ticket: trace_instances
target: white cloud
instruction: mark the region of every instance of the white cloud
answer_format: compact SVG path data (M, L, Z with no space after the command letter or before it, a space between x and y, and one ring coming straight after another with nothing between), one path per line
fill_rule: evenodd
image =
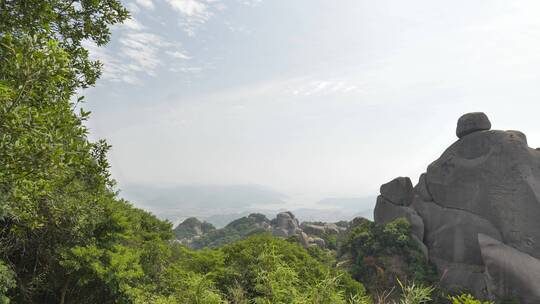
M182 52L178 51L167 51L166 53L172 57L175 58L180 59L187 60L191 59L191 57L187 55Z
M205 68L201 67L180 67L176 68L170 68L169 71L174 72L180 72L193 74L197 74L202 72Z
M135 65L139 67L148 74L153 75L156 68L161 62L159 55L159 47L167 44L163 41L161 37L154 34L142 32L131 32L120 38L120 42L123 46L122 53L130 58L134 61Z
M189 17L192 17L204 15L207 13L207 5L201 1L193 0L166 0L173 9Z
M145 8L152 10L155 8L152 0L136 0L136 3Z
M215 13L225 10L228 7L220 0L165 0L173 10L179 13L181 18L179 22L180 27L191 37L195 36L199 28L211 19ZM244 27L226 22L226 26L233 32L240 32L249 34L251 32ZM237 4L254 7L260 4L263 0L237 0Z
M109 51L102 47L97 46L94 42L84 41L83 44L84 47L89 50L91 59L94 60L99 60L103 65L102 74L101 78L107 80L117 82L123 82L131 84L135 84L139 83L139 80L134 72L137 67L127 65L117 58Z
M346 94L357 93L362 92L357 84L354 84L352 80L313 80L309 81L303 80L297 80L292 82L290 86L293 87L292 92L293 95L298 95L309 96L316 95L339 94Z
M172 8L174 10L180 14L182 18L179 23L183 30L190 36L195 36L197 29L208 21L213 15L211 9L214 8L219 9L219 3L214 1L188 0L165 0Z
M146 28L145 26L144 26L134 18L132 16L132 18L125 20L122 26L128 29L135 30L142 30Z
M113 51L107 48L96 46L93 42L86 41L84 45L89 51L92 59L101 61L103 64L103 71L102 78L110 81L121 82L132 84L142 84L141 76L145 75L150 76L155 76L159 68L164 65L166 55L174 58L186 60L191 58L185 51L181 50L181 46L177 43L167 41L162 36L149 32L146 27L133 18L126 21L119 29L118 36L119 46ZM175 69L176 72L192 73L185 66L184 69Z
M238 0L239 3L243 5L254 7L259 5L261 2L262 4L262 0Z

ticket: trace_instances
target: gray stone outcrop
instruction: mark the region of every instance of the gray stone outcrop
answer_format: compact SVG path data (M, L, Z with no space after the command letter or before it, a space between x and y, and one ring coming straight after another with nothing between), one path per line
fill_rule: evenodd
M540 266L540 150L528 148L526 136L522 132L491 130L491 124L485 113L470 113L462 116L458 122L456 133L459 138L436 160L428 166L426 173L421 175L416 187L409 186L408 178L400 177L382 186L374 214L375 222L385 223L399 217L406 218L412 224L414 237L423 243L430 261L436 265L441 275L441 285L448 287L461 286L471 290L477 297L515 297L518 290L523 296L519 298L522 303L540 303L537 297L540 290L540 272L535 272Z
M540 303L540 270L540 260L520 251L486 235L480 234L478 236L482 256L486 267L486 277L488 288L491 294L497 297L510 297L519 300L519 303L526 304L535 304Z

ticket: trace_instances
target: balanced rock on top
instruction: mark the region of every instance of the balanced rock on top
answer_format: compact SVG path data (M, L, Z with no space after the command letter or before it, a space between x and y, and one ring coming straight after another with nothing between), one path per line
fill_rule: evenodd
M457 124L456 135L460 138L477 131L490 130L491 128L491 124L487 116L482 112L475 112L471 113L467 113L460 117Z

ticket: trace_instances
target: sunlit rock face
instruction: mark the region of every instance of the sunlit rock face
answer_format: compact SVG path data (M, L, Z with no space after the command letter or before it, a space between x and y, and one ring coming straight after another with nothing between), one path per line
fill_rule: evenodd
M451 288L465 287L474 292L476 296L485 298L515 296L523 303L540 303L537 299L531 302L531 296L511 294L508 290L540 290L540 274L533 274L533 278L527 283L514 279L504 279L506 275L520 278L519 273L506 273L508 267L497 263L504 263L503 259L490 259L489 268L498 270L496 279L486 271L486 262L478 238L479 233L531 259L522 259L522 270L527 269L526 264L534 260L540 264L540 202L540 151L528 147L525 135L518 131L504 131L490 130L491 124L484 113L468 113L459 119L456 133L460 139L451 145L438 159L428 166L427 172L421 176L416 186L410 206L396 202L408 202L410 198L406 191L401 191L403 197L390 200L378 201L375 211L375 221L384 222L400 213L413 224L413 235L420 237L427 250L429 258L437 267L442 276L442 284ZM413 212L418 215L423 225L418 224L418 218L409 215ZM425 229L422 234L414 230L421 226Z

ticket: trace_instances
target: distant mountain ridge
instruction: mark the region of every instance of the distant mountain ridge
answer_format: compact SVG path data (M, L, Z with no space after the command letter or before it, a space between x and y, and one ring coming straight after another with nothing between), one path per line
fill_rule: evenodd
M278 237L289 238L293 238L305 247L316 246L323 248L329 247L335 249L337 236L342 234L348 229L349 221L341 221L336 223L314 222L300 222L293 213L288 211L278 213L271 221L264 214L254 213L248 215L234 220L229 223L223 228L217 229L210 223L193 218L189 218L176 226L173 231L174 231L177 241L189 247L196 249L200 249L206 247L216 248L248 237L255 234L267 232Z
M325 198L314 203L313 207L291 208L294 203L289 196L271 188L253 184L237 185L189 185L157 186L145 184L132 184L123 187L122 196L131 201L137 206L151 212L160 218L169 220L175 225L190 217L194 217L212 224L217 228L222 228L230 222L253 213L260 213L272 219L279 212L291 210L300 221L313 221L336 222L342 220L350 220L355 217L359 216L371 219L376 200L376 196L356 197L337 197Z

